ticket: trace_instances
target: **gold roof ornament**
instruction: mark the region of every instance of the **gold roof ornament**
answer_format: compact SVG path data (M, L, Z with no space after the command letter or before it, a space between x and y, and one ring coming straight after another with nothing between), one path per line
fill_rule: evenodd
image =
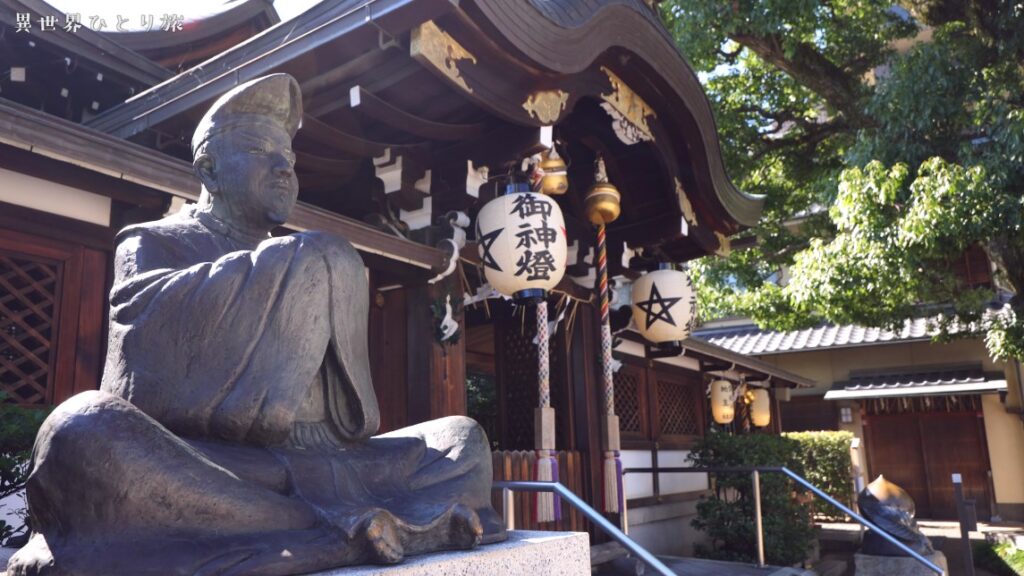
M565 109L569 98L569 94L561 90L548 90L546 91L538 91L529 95L522 106L529 114L531 118L535 118L547 125L553 124Z
M604 101L600 106L613 117L613 128L616 134L622 142L629 145L644 141L654 141L654 136L648 123L648 117L656 118L656 114L652 108L614 73L606 67L602 66L601 70L607 75L612 89L611 93L600 95Z
M427 21L414 28L411 34L410 49L410 55L425 61L467 92L473 92L466 82L456 64L460 61L466 60L475 65L478 59L463 47L449 34L432 21Z

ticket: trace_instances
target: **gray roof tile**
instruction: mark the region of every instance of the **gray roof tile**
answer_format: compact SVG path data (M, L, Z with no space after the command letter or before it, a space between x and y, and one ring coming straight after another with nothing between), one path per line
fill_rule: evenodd
M928 318L915 318L904 322L903 328L895 332L875 327L864 327L856 325L842 325L822 324L813 328L791 331L781 331L763 330L752 324L735 327L704 329L695 332L694 336L737 353L748 355L772 354L839 347L929 339L935 332L934 328L930 327Z

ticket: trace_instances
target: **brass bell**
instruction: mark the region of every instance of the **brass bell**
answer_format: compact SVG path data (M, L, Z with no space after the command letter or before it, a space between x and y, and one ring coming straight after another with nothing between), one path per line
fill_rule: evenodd
M567 168L566 164L555 151L544 153L540 162L539 167L543 174L540 185L540 192L547 195L561 195L566 193L568 189L568 183Z
M619 217L621 210L621 195L615 186L607 182L596 182L590 189L585 199L585 213L589 221L596 226L609 224Z

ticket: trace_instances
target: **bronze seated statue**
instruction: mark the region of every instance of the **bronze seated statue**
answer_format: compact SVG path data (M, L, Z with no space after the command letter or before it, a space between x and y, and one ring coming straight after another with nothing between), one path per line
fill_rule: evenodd
M491 468L489 446L483 430L468 417L449 417L377 436L379 411L370 376L367 346L368 289L364 266L357 252L343 239L316 231L271 238L269 232L286 221L299 193L291 144L302 115L298 83L289 75L277 74L240 85L219 99L200 122L192 142L195 169L203 185L200 201L163 220L130 226L118 234L111 296L108 353L101 390L76 395L55 409L37 436L27 493L33 537L9 562L9 575L217 574L284 575L368 562L393 563L407 555L445 549L462 549L505 538L501 522L490 503Z

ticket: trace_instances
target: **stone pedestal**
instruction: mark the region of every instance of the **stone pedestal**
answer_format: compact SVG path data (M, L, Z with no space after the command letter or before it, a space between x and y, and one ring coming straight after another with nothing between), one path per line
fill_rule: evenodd
M392 566L358 566L320 572L310 576L418 576L424 575L475 576L483 574L541 574L553 576L589 576L591 572L589 539L587 533L532 531L511 531L506 542L483 546L471 551L445 552L407 558L400 564Z
M858 553L854 555L855 569L854 576L936 576L933 572L912 558L905 556L901 557L879 556L867 555ZM948 563L944 554L940 551L935 551L934 553L924 557L941 568L948 574Z

